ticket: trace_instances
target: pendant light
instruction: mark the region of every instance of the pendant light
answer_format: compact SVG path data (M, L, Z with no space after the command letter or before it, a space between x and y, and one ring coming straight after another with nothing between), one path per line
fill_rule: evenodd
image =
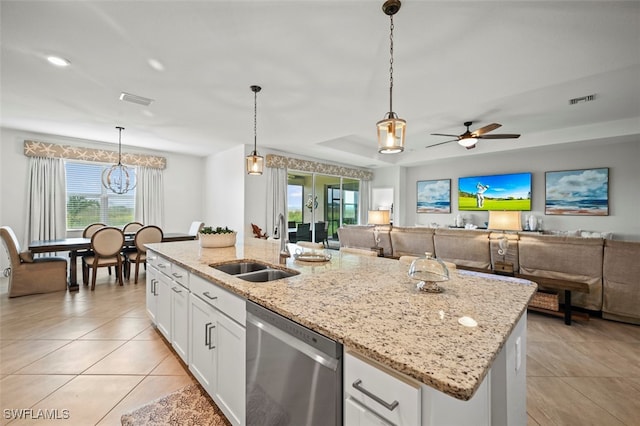
M382 9L384 13L390 17L390 69L389 110L382 121L377 122L378 152L384 154L390 154L404 152L405 140L406 120L398 118L397 114L393 110L392 104L393 88L393 32L394 26L393 21L393 17L399 10L402 3L398 0L387 0L383 5Z
M256 85L249 86L254 93L254 149L251 154L246 157L246 170L249 175L262 175L264 166L264 157L258 155L257 150L257 93L261 91L261 87Z
M124 194L135 188L136 184L135 169L127 167L121 163L121 134L124 129L123 127L118 126L115 128L119 130L119 140L118 163L103 171L102 176L102 183L105 188L117 194Z

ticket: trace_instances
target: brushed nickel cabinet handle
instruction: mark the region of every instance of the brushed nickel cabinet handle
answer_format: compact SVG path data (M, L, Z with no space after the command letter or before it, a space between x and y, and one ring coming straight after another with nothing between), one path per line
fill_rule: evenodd
M362 380L358 379L351 385L356 389L375 401L386 408L390 411L392 411L400 404L396 399L392 403L388 403L366 389L361 386Z
M218 298L217 296L211 296L209 292L205 292L202 294L211 300L214 300Z

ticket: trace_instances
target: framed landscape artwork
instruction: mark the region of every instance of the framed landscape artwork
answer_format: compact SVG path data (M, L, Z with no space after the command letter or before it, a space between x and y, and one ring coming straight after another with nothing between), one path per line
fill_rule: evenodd
M463 177L459 178L458 183L458 206L459 210L476 210L480 211L491 210L524 211L531 211L531 199L532 177L531 173L514 173L509 174Z
M417 213L451 213L451 179L442 179L440 180L435 180L417 181Z
M609 168L597 168L563 171L553 171L545 173L545 215L574 215L607 216L609 212L608 190Z

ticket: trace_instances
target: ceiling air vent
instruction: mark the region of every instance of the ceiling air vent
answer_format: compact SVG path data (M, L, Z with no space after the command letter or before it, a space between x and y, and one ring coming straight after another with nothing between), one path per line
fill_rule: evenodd
M593 94L576 98L574 98L569 100L569 105L573 105L587 102L594 101L596 96L597 95Z
M124 92L123 91L120 95L120 100L138 104L140 105L149 106L153 101L153 99L151 99L136 95Z

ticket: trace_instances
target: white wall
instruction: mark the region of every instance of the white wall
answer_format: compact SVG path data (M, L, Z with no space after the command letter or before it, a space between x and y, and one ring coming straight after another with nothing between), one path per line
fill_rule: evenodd
M245 153L244 146L238 146L207 157L203 184L206 189L205 196L204 222L206 226L219 227L227 227L238 232L237 238L241 240L246 233L245 218Z
M404 192L402 199L402 215L396 216L399 225L408 226L435 223L446 226L453 224L454 218L458 213L457 198L457 181L458 177L519 172L532 172L532 211L522 215L533 214L543 221L543 230L584 230L614 232L614 239L640 240L640 168L638 164L640 157L640 141L635 141L596 146L583 142L557 147L520 151L516 153L502 153L443 160L422 166L406 168L404 183L401 170L396 173L388 168L374 170L375 177L371 187L393 187ZM545 171L552 171L609 167L609 216L560 216L544 214L545 198ZM436 214L416 213L416 190L417 180L451 179L452 214ZM459 213L477 225L481 225L488 220L488 213L463 211Z
M117 146L94 141L81 140L53 135L25 132L2 128L0 132L0 199L2 203L0 207L1 224L11 226L22 244L28 244L23 239L25 227L28 165L28 158L23 153L23 140L35 140L51 143L117 150ZM165 211L164 232L187 232L192 220L201 220L204 214L202 197L204 185L202 178L204 171L204 159L200 157L131 148L123 146L123 151L162 156L167 158L167 167L164 172L165 198Z

